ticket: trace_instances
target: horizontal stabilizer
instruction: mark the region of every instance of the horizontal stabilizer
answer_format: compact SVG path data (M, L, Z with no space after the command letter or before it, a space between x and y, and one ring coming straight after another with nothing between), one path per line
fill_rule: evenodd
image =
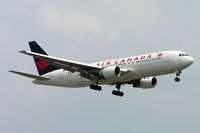
M51 78L39 76L27 73L16 71L14 71L10 70L9 72L17 74L23 76L30 78L36 79L39 80L48 80Z

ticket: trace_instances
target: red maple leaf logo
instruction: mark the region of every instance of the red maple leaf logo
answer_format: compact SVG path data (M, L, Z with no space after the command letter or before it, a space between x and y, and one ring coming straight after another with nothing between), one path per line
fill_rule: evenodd
M38 67L39 70L45 70L47 67L47 63L43 61L39 60L40 61L36 61L38 62L36 63Z

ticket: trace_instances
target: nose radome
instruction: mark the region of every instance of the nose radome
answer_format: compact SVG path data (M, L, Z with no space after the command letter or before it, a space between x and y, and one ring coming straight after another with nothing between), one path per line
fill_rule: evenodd
M189 56L188 58L187 56L187 61L188 65L189 65L193 64L194 60L193 58Z

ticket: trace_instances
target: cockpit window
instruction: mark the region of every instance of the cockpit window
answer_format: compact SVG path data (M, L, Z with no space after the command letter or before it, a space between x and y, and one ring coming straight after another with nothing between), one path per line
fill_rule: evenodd
M187 54L179 54L179 56L190 56Z

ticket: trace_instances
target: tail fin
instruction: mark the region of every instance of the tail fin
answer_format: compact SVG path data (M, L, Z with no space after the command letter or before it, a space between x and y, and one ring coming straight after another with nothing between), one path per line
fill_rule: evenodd
M38 71L39 75L42 75L58 69L59 69L58 67L51 65L48 64L44 61L40 59L34 58L35 63ZM32 41L30 42L29 43L29 44L31 51L37 53L41 54L48 55L37 43L38 42Z

